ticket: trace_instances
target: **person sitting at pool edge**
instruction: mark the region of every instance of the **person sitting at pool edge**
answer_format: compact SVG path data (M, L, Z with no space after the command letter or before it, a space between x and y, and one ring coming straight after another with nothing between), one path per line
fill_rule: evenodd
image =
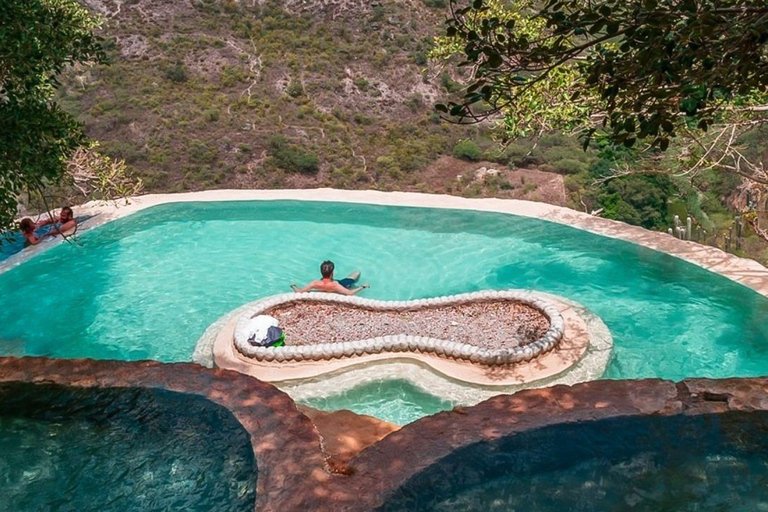
M314 291L312 290L331 293L337 293L347 295L353 295L368 287L368 283L352 288L360 278L360 272L356 271L352 273L346 278L337 281L333 279L333 274L335 267L333 262L329 261L324 261L321 265L320 269L322 278L311 282L303 288L298 288L296 284L290 285L294 292L299 293Z
M39 237L35 233L36 226L34 222L29 218L23 218L20 223L20 230L26 241L26 245L37 245L42 241L44 237L50 234L45 234Z
M77 227L77 223L73 215L72 207L66 206L61 208L58 219L54 219L51 215L36 224L37 228L54 223L58 224L48 233L52 236L65 233L72 230Z

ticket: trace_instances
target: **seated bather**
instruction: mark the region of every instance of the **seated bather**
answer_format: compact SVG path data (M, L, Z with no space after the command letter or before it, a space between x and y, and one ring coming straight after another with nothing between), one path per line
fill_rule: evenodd
M32 220L28 218L23 218L20 223L20 228L21 232L25 239L25 245L36 245L40 243L46 236L50 236L50 232L37 237L35 233L36 225Z
M333 279L333 275L335 267L333 262L329 261L324 261L321 265L320 269L321 273L321 279L313 281L300 289L296 284L290 284L293 291L297 293L316 291L331 293L337 293L345 295L353 295L370 286L366 284L354 287L360 277L360 272L356 271L352 273L347 277L338 281Z
M60 211L58 219L56 219L50 216L37 223L37 227L40 227L51 224L55 224L49 233L52 237L58 234L67 234L72 231L77 227L77 222L74 217L72 208L68 206L64 206Z

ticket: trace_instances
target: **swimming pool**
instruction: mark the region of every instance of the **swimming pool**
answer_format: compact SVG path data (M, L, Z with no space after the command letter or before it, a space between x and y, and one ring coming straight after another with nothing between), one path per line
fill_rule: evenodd
M319 261L333 259L341 276L358 267L372 285L365 297L402 300L494 288L532 288L568 297L590 308L604 320L614 335L614 357L606 373L607 378L659 377L676 380L689 376L723 377L768 375L768 299L745 287L676 258L623 241L602 237L566 226L529 218L484 212L294 201L166 203L80 234L81 246L61 244L0 275L0 353L6 355L36 355L131 360L188 361L200 334L221 315L259 297L289 291L289 285L317 277Z

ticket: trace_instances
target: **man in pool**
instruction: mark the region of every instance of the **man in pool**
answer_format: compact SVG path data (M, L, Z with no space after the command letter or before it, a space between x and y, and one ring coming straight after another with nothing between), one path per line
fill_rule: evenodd
M38 228L50 224L57 224L47 233L51 236L59 234L63 234L73 230L77 227L77 223L73 215L73 211L71 207L65 206L60 211L58 219L55 219L50 215L46 218L38 222L36 226Z
M333 262L329 261L324 261L321 265L320 269L321 273L321 280L316 280L311 282L302 288L298 288L296 284L291 284L292 291L299 293L313 291L317 291L347 295L353 295L370 286L366 284L354 287L360 277L360 272L356 271L352 273L347 277L338 281L333 279L333 275L335 267Z

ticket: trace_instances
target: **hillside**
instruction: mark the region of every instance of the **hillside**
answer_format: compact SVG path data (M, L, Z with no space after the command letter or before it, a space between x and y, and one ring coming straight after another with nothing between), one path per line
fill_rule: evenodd
M442 191L455 177L427 184L420 173L440 155L448 155L458 140L476 134L477 130L442 123L430 106L455 85L447 73L426 64L432 36L440 29L445 11L439 0L434 0L432 9L419 0L408 2L389 0L378 2L349 1L221 2L212 0L169 2L154 0L115 1L87 0L89 8L107 18L103 33L112 62L110 66L69 71L60 94L61 103L85 123L88 135L101 142L106 154L123 158L144 180L149 191L176 191L220 187L294 187L317 186L401 188L406 187Z

